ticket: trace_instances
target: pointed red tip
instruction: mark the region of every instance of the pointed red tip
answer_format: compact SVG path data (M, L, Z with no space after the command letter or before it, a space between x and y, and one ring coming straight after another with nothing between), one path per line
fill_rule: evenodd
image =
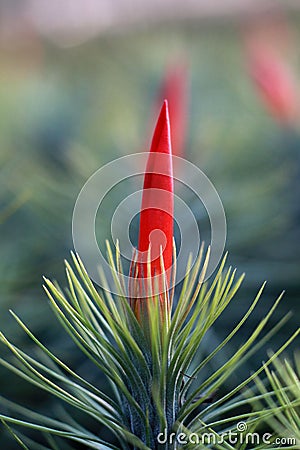
M172 154L171 146L171 142L170 123L168 107L168 101L164 100L157 122L156 126L151 145L150 152L156 152Z

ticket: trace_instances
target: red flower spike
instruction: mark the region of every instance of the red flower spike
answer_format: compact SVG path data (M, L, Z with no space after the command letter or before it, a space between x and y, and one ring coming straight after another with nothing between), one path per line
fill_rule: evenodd
M141 207L138 252L138 278L147 278L147 260L150 255L151 277L161 274L161 263L160 258L161 252L164 265L166 271L171 268L173 256L173 225L174 203L173 170L170 131L170 124L168 110L168 102L164 101L155 129L148 159L144 181L142 203ZM170 280L169 273L166 281Z
M299 110L299 97L295 82L288 66L280 55L274 50L260 43L258 46L257 42L250 50L250 69L251 75L257 86L263 100L270 112L280 123L287 124L293 124L297 118Z
M186 65L182 64L176 64L168 67L161 85L159 99L167 99L169 108L170 122L172 125L171 135L172 139L172 145L173 155L181 157L185 157L185 152L187 128L188 98L188 73Z

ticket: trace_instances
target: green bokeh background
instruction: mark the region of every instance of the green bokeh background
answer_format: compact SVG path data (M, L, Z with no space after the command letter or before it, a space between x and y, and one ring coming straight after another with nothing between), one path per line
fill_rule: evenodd
M32 345L22 334L7 311L11 308L16 311L39 337L74 367L102 385L106 383L100 373L95 372L74 347L51 314L41 286L43 274L65 284L63 262L72 248L71 224L73 207L80 189L91 174L105 163L123 155L144 150L154 124L153 111L162 77L169 62L182 58L188 63L190 82L189 128L185 157L200 167L212 181L219 193L225 208L228 228L227 248L229 252L229 264L238 267L238 273L246 272L246 280L234 304L217 325L207 344L208 353L244 312L263 281L268 280L265 296L256 313L258 320L283 288L287 291L274 320L292 308L295 317L269 347L274 348L287 338L299 322L299 256L300 130L281 127L266 111L259 98L247 71L241 28L236 24L182 24L147 27L103 36L78 46L62 48L36 35L25 41L15 41L0 48L0 237L1 247L0 270L0 328L18 343L28 348ZM0 380L2 395L28 405L38 405L41 410L50 412L56 408L53 400L1 369ZM7 433L0 429L0 447L13 450L17 445L7 441ZM262 353L255 356L244 370L246 374L263 360L267 347ZM109 237L109 229L100 217L97 232L102 239ZM298 50L295 69L300 79L300 54ZM248 335L255 325L253 320L244 331ZM300 20L295 16L291 23L296 27ZM238 341L232 343L232 352L240 345ZM300 45L300 35L296 39Z

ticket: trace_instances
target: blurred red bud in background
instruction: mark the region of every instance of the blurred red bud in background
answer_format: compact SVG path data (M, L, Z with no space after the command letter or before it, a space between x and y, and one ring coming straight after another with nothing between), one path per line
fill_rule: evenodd
M187 137L187 133L189 93L189 89L188 68L186 64L179 61L168 66L163 77L159 92L159 99L158 104L160 105L162 101L166 99L168 101L168 105L171 128L172 152L174 156L185 157L186 153Z

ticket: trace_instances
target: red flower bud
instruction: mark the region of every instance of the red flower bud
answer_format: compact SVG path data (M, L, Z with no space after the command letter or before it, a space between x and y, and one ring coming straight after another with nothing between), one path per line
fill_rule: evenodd
M250 69L251 75L257 86L262 99L268 108L271 114L280 122L286 124L293 124L298 115L299 103L299 99L298 92L295 81L289 68L282 57L276 51L276 50L262 44L258 45L257 42L250 50Z
M173 176L172 155L170 133L170 124L168 110L168 102L164 101L156 126L153 137L147 164L144 181L140 220L138 251L138 278L147 278L147 268L148 250L150 251L151 265L151 277L161 274L162 270L160 257L161 253L165 270L168 271L172 267L173 251L173 227L174 199Z
M147 328L149 321L149 302L152 296L159 294L160 316L163 323L169 323L171 308L171 301L168 293L171 277L173 257L173 224L174 202L173 173L168 105L166 100L161 110L155 129L145 172L140 219L138 249L131 266L129 288L130 305L138 321Z
M166 99L168 102L170 119L170 123L172 124L171 134L172 140L172 148L174 156L184 157L185 153L187 126L188 102L188 72L185 64L173 64L168 67L161 85L159 99Z

